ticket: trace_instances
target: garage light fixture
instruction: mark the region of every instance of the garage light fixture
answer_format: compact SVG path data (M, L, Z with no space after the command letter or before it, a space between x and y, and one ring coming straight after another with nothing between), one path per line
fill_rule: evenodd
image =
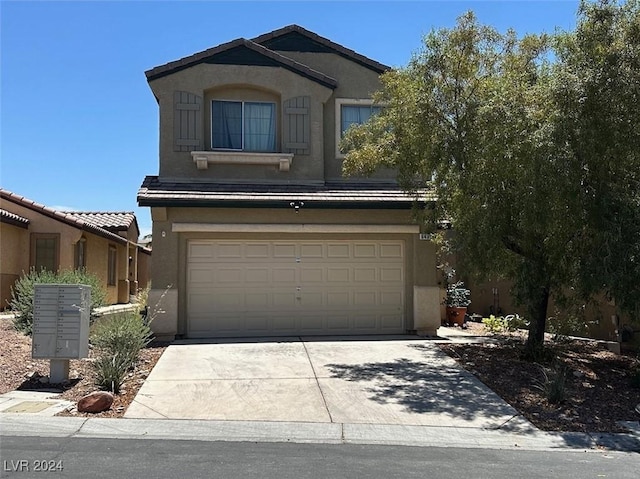
M290 202L290 207L294 208L295 212L298 213L300 209L300 208L304 206L304 202L300 201L294 201Z

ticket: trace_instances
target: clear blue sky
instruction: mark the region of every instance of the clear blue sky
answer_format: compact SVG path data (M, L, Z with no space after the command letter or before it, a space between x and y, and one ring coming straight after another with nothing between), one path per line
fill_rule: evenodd
M143 234L150 232L151 221L149 209L136 207L136 193L145 175L158 173L158 107L143 75L145 70L240 37L249 38L294 23L378 61L391 66L404 66L420 46L422 36L434 28L453 26L457 17L471 8L482 22L503 31L512 26L519 34L575 28L578 1L349 1L175 2L171 1L39 2L0 0L1 55L0 180L2 187L49 206L79 210L135 211Z

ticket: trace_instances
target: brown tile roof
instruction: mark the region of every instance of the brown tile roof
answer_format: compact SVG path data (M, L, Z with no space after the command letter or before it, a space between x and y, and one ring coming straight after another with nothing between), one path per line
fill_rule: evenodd
M118 231L128 231L132 224L134 224L138 230L137 221L134 212L84 212L70 211L65 213L75 218L86 222L93 225L113 232Z
M9 224L23 228L27 229L30 222L30 220L28 219L3 209L0 209L0 220L1 222Z
M208 206L231 207L291 207L291 202L300 201L305 202L305 207L327 208L386 209L411 209L416 201L415 197L401 190L396 184L375 182L342 182L319 184L235 184L213 183L194 183L162 181L156 176L147 176L138 192L138 202L140 206ZM435 200L426 190L421 192L422 198L418 201L422 203Z
M253 42L263 45L273 50L283 51L278 45L281 40L287 36L300 35L318 44L343 57L353 61L378 73L382 73L392 68L369 58L306 29L296 24L293 24L259 36L252 39ZM292 51L288 47L284 50Z
M107 230L77 218L71 214L58 211L16 194L2 188L0 188L0 199L4 201L10 202L57 220L68 225L103 237L110 240L127 245L127 239L122 237Z
M238 48L245 48L271 60L277 65L301 75L332 89L336 88L338 84L336 80L301 63L295 61L285 56L271 50L250 40L240 38L232 41L206 50L160 66L155 67L145 72L148 81L159 78L207 61L218 55L225 53Z

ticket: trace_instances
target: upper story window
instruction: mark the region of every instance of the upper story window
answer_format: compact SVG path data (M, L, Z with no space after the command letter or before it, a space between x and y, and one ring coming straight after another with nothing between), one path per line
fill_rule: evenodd
M341 107L341 138L350 126L363 124L368 121L370 117L380 112L381 107L373 105L364 106L343 104Z
M276 152L276 104L269 102L250 102L219 100L213 100L211 109L212 115L212 149L222 149L261 152Z
M359 125L365 123L373 116L379 113L382 108L380 105L374 105L372 99L336 99L336 158L344 158L344 153L339 149L339 144L345 133L351 125Z

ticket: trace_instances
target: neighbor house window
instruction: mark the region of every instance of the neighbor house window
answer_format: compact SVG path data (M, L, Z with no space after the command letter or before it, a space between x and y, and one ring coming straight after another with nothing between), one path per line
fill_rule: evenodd
M59 234L31 234L31 264L38 272L44 269L53 272L57 272L59 268Z
M367 122L373 116L379 113L382 108L380 105L374 105L372 100L368 99L336 99L336 157L344 157L344 152L340 151L339 144L345 133L352 125L359 125Z
M274 152L276 148L276 108L275 103L265 102L254 102L224 101L212 100L212 148L261 152Z
M117 252L115 247L110 245L108 252L108 285L113 286L117 285L116 284L117 259Z
M82 237L75 245L74 252L74 266L76 270L82 269L86 269L86 238Z

